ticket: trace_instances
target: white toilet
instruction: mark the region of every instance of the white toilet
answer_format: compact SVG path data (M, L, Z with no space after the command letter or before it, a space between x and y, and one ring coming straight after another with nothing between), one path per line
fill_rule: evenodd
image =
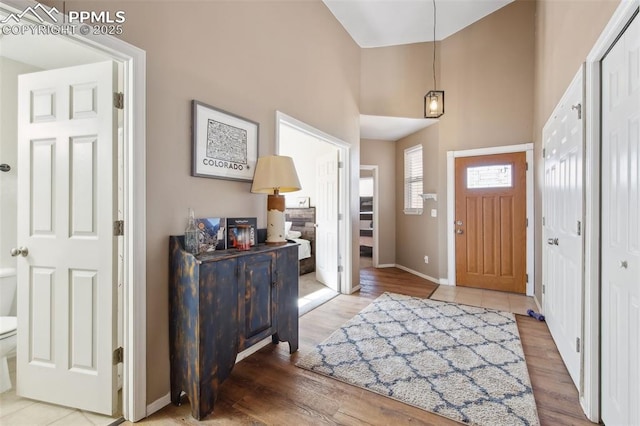
M17 319L15 315L16 277L15 270L9 270L5 269L0 271L0 393L4 392L12 388L11 380L9 375L7 358L10 356L15 356L15 352L17 343Z

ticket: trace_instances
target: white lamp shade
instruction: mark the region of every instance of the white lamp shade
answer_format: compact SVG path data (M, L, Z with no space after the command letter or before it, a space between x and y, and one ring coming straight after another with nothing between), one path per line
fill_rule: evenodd
M273 156L258 157L258 159L252 185L251 192L273 194L276 189L281 193L299 191L301 187L294 164L293 159L287 156Z

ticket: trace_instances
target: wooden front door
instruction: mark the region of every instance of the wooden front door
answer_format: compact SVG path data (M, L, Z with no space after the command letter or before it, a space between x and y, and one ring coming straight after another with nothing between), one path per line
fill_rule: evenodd
M456 194L455 205L456 215L455 223L456 241L456 285L519 293L526 293L526 161L524 152L482 156L455 158Z

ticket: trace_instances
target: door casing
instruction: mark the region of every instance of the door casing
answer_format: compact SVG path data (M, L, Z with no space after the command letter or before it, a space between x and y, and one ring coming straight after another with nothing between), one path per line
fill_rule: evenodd
M584 326L583 381L582 391L579 396L580 404L589 420L596 423L600 421L600 214L600 94L601 82L600 63L627 24L638 10L640 6L640 0L621 1L589 53L586 62L585 106L584 111L587 118L585 129L585 183L585 188L589 188L585 195L585 229L584 240L585 244L584 297Z
M390 266L388 265L379 265L379 250L378 246L379 236L379 191L378 176L379 174L378 165L361 165L360 170L372 171L373 185L373 251L372 264L374 268Z
M137 421L147 416L146 385L146 204L146 165L145 161L146 143L146 52L113 36L82 36L79 30L72 35L58 35L58 37L66 37L89 48L98 50L122 65L124 93L124 130L123 135L124 153L124 205L123 214L127 231L124 236L124 318L124 352L123 415L126 420ZM0 0L0 8L13 13L19 13L29 6L34 7L39 3L31 0ZM26 15L22 19L28 21L30 16ZM34 19L30 24L39 25Z
M339 161L343 164L339 171L339 209L338 234L339 266L343 267L339 274L339 284L340 292L344 294L351 294L360 288L359 282L354 283L352 277L353 259L352 255L353 249L351 242L352 229L351 216L349 208L351 201L351 188L349 180L351 173L351 145L348 143L321 131L280 111L276 111L276 154L280 154L280 126L284 124L331 144L339 149Z
M528 278L526 286L526 295L533 296L535 279L533 266L534 262L533 220L534 216L533 193L533 172L534 168L533 147L532 143L493 147L456 151L447 151L447 250L448 280L441 280L440 284L456 285L455 229L454 225L455 217L455 158L518 152L525 152L528 166L526 173L526 215L529 223L526 229L526 271Z
M640 0L620 1L620 3L587 56L585 67L585 115L587 120L585 128L585 199L585 240L584 274L583 365L584 370L582 391L579 396L580 403L589 420L597 423L600 419L600 304L600 183L601 167L600 163L601 123L600 101L601 79L600 65L604 57L640 6Z

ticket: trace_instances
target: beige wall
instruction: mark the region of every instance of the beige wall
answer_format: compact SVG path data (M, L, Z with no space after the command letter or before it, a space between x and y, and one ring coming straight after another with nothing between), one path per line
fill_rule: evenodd
M541 302L542 254L542 223L541 219L542 193L544 162L537 160L541 158L542 147L541 134L544 126L553 110L582 64L618 5L619 0L572 1L538 0L535 23L536 28L535 51L535 86L533 139L535 143L536 172L535 199L536 206L535 231L536 248L535 255L536 297Z
M361 87L360 110L362 114L419 118L424 117L424 94L433 88L433 73L432 69L433 43L418 43L398 46L361 49ZM439 64L440 46L437 42L436 55L436 63ZM440 78L438 69L436 69L439 84Z
M352 144L352 180L353 262L358 262L357 223L359 156L359 124L360 50L322 2L318 0L299 2L255 1L106 2L66 2L66 10L126 10L123 39L145 50L147 55L147 367L147 402L151 403L169 392L168 285L168 235L182 233L186 222L187 207L194 207L197 216L256 216L260 227L265 227L266 196L250 193L250 183L191 177L191 118L190 101L195 99L260 123L259 154L264 155L275 153L275 111L279 110L327 133ZM357 284L358 267L352 274ZM61 2L48 2L62 8Z
M442 87L445 91L446 111L440 122L439 183L438 204L446 207L446 152L449 151L527 143L532 139L534 57L534 25L535 1L517 0L501 9L446 39L442 43ZM446 213L439 216L440 248L440 277L447 277L447 231Z
M419 217L402 214L402 199L396 199L396 221L398 240L396 247L396 263L437 279L447 278L446 191L446 151L517 144L531 142L533 110L534 40L534 19L535 5L533 1L518 0L438 43L438 56L436 72L443 74L438 79L438 89L445 89L446 111L438 124L398 142L396 152L396 191L402 191L402 151L408 146L423 143L425 159L425 191L438 193L438 202L425 201L425 213ZM371 114L421 117L423 113L423 96L432 86L431 43L362 50L361 112ZM415 230L424 228L425 238L414 238ZM430 218L431 208L437 208L438 218ZM430 264L424 264L423 255L430 255Z
M362 139L360 145L361 152L360 159L362 165L373 165L378 166L378 227L378 261L380 265L396 264L396 201L397 195L395 187L396 173L396 166L395 159L396 151L395 142L389 141Z
M403 211L404 207L404 149L418 145L422 145L423 153L423 192L427 193L436 192L438 181L439 125L435 124L396 142L396 178L395 189L397 194L396 201L396 264L400 265L430 277L437 283L440 277L439 265L441 254L441 244L438 231L439 219L431 217L430 211L435 208L440 216L445 214L445 206L438 196L438 201L429 200L424 202L424 210L422 215L405 215ZM424 263L424 255L429 256L429 264Z

